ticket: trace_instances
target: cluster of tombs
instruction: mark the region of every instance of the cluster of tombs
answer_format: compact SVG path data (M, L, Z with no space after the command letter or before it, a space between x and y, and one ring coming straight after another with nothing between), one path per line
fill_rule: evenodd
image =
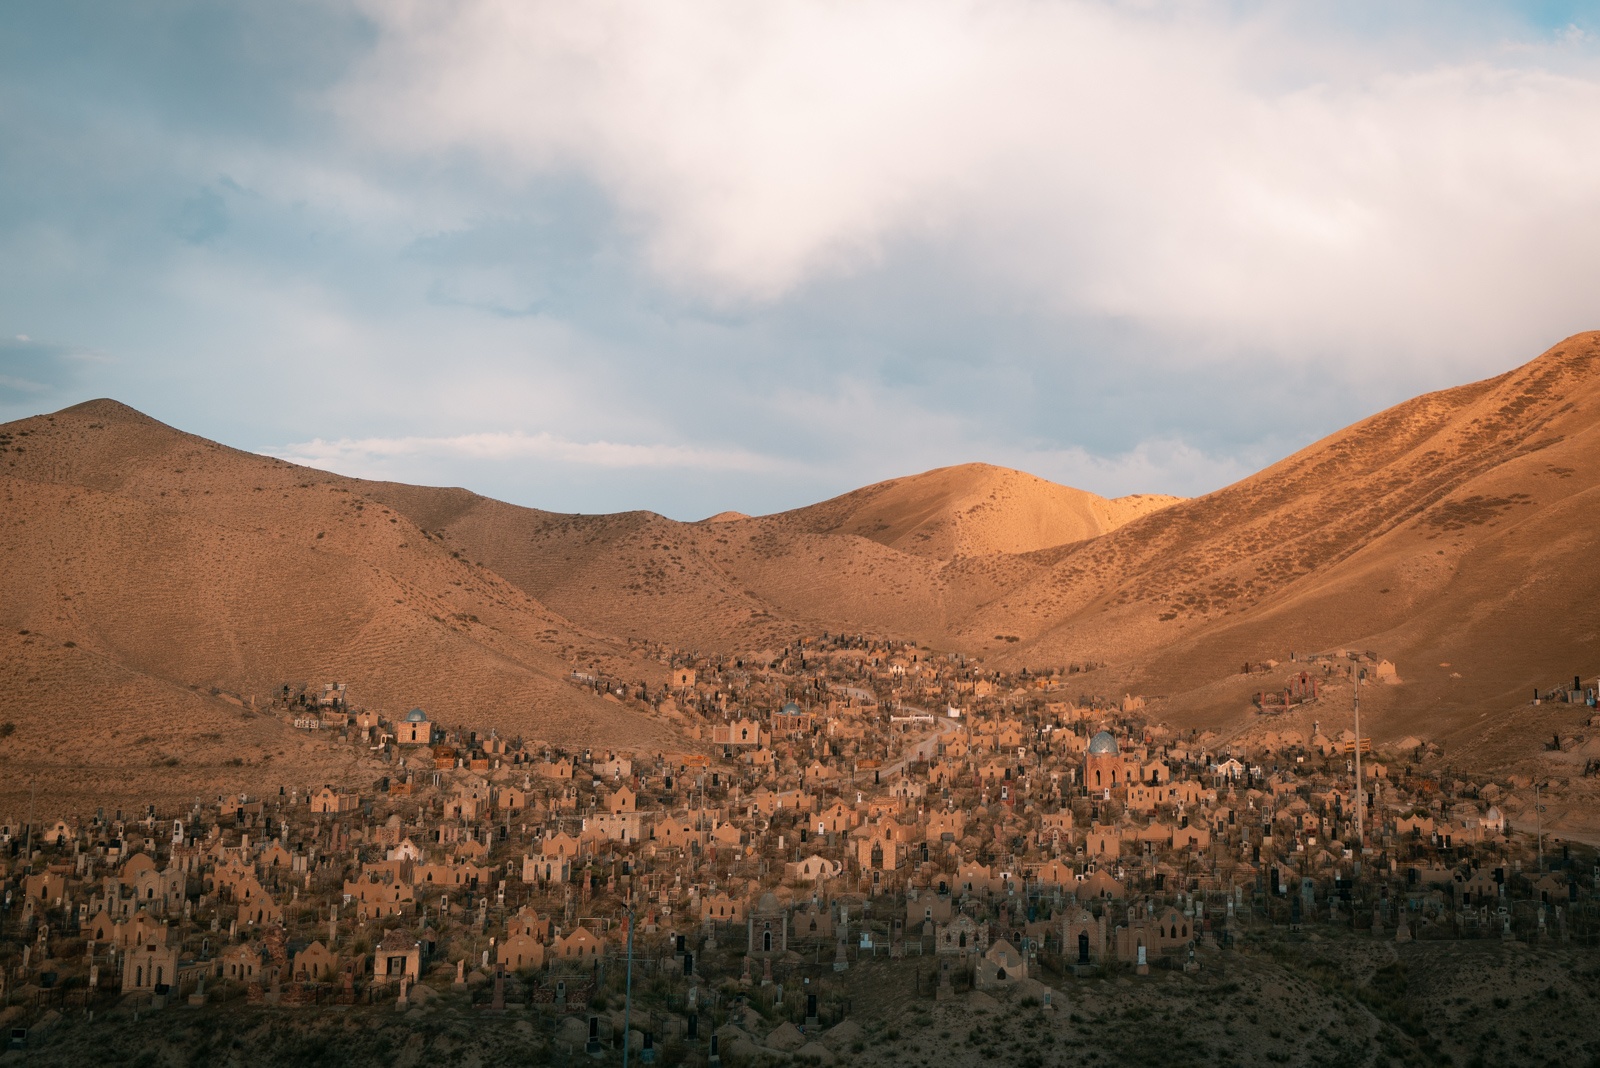
M1336 687L1342 682L1396 685L1402 681L1393 662L1371 651L1338 650L1307 655L1291 654L1287 672L1279 689L1257 691L1251 700L1258 711L1265 714L1287 713L1297 706L1316 703L1324 697L1324 691L1331 685ZM1284 665L1271 659L1261 662L1244 664L1242 674L1279 674Z
M517 976L528 1001L579 1006L602 968L628 953L682 982L781 983L790 975L847 969L864 955L938 962L930 995L1031 983L1085 969L1191 967L1251 925L1329 923L1389 937L1571 937L1597 874L1570 851L1512 836L1503 814L1528 784L1444 777L1415 753L1367 758L1359 792L1351 772L1353 735L1280 738L1246 749L1209 734L1176 733L1145 717L1141 700L1067 696L1080 671L1002 673L909 646L830 636L757 658L672 658L670 683L645 696L678 720L683 752L568 751L521 740L445 731L419 708L396 721L346 708L342 686L295 703L295 714L345 716L325 729L393 753L394 773L361 788L287 786L263 797L228 797L179 812L108 813L0 826L0 977L8 1003L225 997L292 1005L417 997L430 976L466 985Z

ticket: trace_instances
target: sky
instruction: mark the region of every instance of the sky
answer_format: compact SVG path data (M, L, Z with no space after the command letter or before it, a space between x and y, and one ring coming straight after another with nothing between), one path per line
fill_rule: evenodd
M1600 318L1600 3L1074 3L1045 0L585 0L364 0L0 2L0 422L108 395L175 426L241 448L357 476L464 487L524 505L584 513L646 508L680 519L796 507L883 479L972 460L1004 465L1103 494L1210 492L1408 396L1507 371Z

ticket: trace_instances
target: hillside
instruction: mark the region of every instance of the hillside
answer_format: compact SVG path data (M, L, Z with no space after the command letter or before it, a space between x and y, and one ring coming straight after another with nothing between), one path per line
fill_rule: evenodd
M860 629L926 637L946 636L976 605L1035 569L1018 555L1093 538L1178 500L1153 494L1109 500L1006 468L971 463L884 482L805 508L754 519L729 512L698 523L679 523L648 512L576 517L522 508L464 492L385 484L368 487L370 493L518 585L557 611L600 631L708 648L766 645L804 629Z
M999 553L1026 553L1096 538L1143 514L1151 513L1178 501L1176 497L1141 495L1111 500L1018 471L982 464L966 464L875 484L818 504L767 518L766 527L794 533L855 535L901 551L942 560Z
M1105 662L1095 684L1109 695L1132 691L1164 696L1159 714L1191 724L1241 725L1252 693L1279 681L1238 674L1239 664L1340 647L1371 649L1400 663L1406 685L1378 690L1368 698L1380 737L1415 733L1471 745L1527 746L1526 731L1500 716L1538 686L1596 670L1597 600L1595 501L1600 411L1595 334L1582 334L1497 378L1415 398L1321 440L1252 477L1200 499L1135 498L1110 501L1002 468L966 464L871 486L816 505L770 516L681 525L644 512L597 517L554 516L460 495L448 535L535 597L593 628L709 648L760 645L801 629L859 629L914 638L1019 663Z
M1213 683L1241 662L1339 646L1376 649L1400 663L1408 686L1384 727L1392 732L1447 731L1463 719L1523 701L1535 686L1595 673L1600 654L1600 494L1600 333L1573 336L1524 366L1489 380L1412 399L1330 436L1256 475L1206 497L1175 505L1061 554L1049 567L977 612L962 634L969 644L1000 630L1032 637L1013 658L1101 658L1124 665L1124 686L1178 695ZM1242 693L1214 687L1206 696L1174 704L1174 713L1210 722L1239 709Z
M1532 690L1600 667L1600 334L1579 334L1506 375L1412 399L1339 432L1240 482L1194 501L1148 496L1109 500L1007 469L972 463L880 483L790 512L679 523L645 511L580 517L515 506L464 491L347 479L226 448L160 424L110 400L0 426L0 479L8 509L0 533L0 699L25 722L9 752L42 754L52 736L28 723L91 729L157 763L185 736L206 738L219 758L241 739L265 755L279 742L238 703L286 681L348 680L361 703L394 710L422 703L444 718L548 739L643 745L660 731L640 708L595 700L562 681L576 663L648 679L661 668L629 654L628 638L708 650L764 648L815 630L863 630L1036 665L1102 661L1094 685L1109 696L1145 692L1159 716L1185 724L1245 725L1250 694L1279 680L1240 673L1240 665L1336 647L1371 649L1399 663L1403 685L1374 689L1370 722L1380 738L1416 733L1480 751L1526 751L1544 730L1511 713Z
M97 401L0 427L0 483L7 509L0 531L0 700L19 729L4 747L12 760L47 759L64 741L117 749L125 763L159 762L181 749L187 761L266 755L287 743L272 721L249 715L249 703L285 683L347 681L354 700L397 714L420 703L445 721L537 737L631 741L654 737L656 727L617 705L592 698L562 682L574 659L626 664L625 650L570 623L506 580L449 549L410 520L362 493L363 484L231 449L174 430L112 401Z

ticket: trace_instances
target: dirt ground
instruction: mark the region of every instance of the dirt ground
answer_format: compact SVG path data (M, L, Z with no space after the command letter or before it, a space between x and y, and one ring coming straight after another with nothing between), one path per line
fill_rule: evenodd
M778 976L792 992L786 1005L773 1005L772 988L721 983L717 1007L705 1009L699 1041L658 1038L655 1064L706 1064L708 1024L718 1028L724 1064L931 1065L1267 1065L1342 1066L1519 1064L1563 1066L1600 1064L1600 949L1568 944L1525 945L1494 940L1397 944L1350 934L1289 939L1274 931L1235 949L1203 951L1195 974L1158 967L1144 978L1126 972L1082 978L1044 973L1050 1005L1037 988L990 993L963 991L942 1002L933 996L934 958L859 960L842 974L823 963L792 964ZM138 1011L126 1006L89 1017L81 1010L56 1017L33 1033L28 1052L5 1054L0 1063L164 1066L337 1064L390 1066L621 1063L621 1051L610 1040L593 1060L583 1052L584 1014L559 1018L513 995L504 1014L486 1011L487 987L455 993L444 968L429 984L439 992L423 1006L400 1012L390 1003L339 1008L282 1009L229 1004ZM676 993L667 981L640 978L634 990L633 1027L665 1027ZM788 1029L801 1019L801 981L808 976L823 998L822 1024L800 1038ZM620 1034L621 974L615 968L604 988L606 1032Z

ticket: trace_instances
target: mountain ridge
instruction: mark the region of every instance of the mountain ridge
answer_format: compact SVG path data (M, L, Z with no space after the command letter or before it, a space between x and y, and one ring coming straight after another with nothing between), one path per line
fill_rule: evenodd
M10 518L0 529L1 701L43 720L75 725L100 716L109 735L143 739L141 748L174 749L182 737L209 734L267 737L243 724L237 700L264 697L285 682L348 680L364 704L398 711L421 703L447 721L545 737L596 731L644 741L661 733L657 727L565 683L575 661L630 663L625 645L581 628L361 492L361 483L227 447L176 430L115 401L101 399L0 427L0 481ZM52 736L22 723L8 750L47 752ZM164 713L169 706L187 710L175 721Z
M431 704L443 714L503 730L619 743L665 737L645 708L599 701L565 682L574 666L597 665L648 681L661 668L637 657L638 642L734 652L778 647L804 632L858 630L1021 664L1100 664L1092 683L1105 695L1148 693L1158 714L1180 724L1241 726L1263 681L1238 667L1344 645L1374 649L1400 664L1404 683L1373 694L1374 730L1455 737L1469 745L1526 743L1481 718L1509 706L1528 687L1595 670L1600 652L1600 448L1600 333L1580 333L1505 374L1412 398L1334 433L1236 483L1190 501L1145 494L1109 500L1008 468L966 463L872 484L819 503L760 517L725 513L688 524L643 511L577 516L511 505L469 491L347 478L228 448L179 431L109 398L0 426L0 478L13 516L0 531L0 617L8 658L0 698L32 700L48 671L71 696L46 708L126 700L139 710L206 705L211 688L243 695L288 677L351 678L375 705Z

